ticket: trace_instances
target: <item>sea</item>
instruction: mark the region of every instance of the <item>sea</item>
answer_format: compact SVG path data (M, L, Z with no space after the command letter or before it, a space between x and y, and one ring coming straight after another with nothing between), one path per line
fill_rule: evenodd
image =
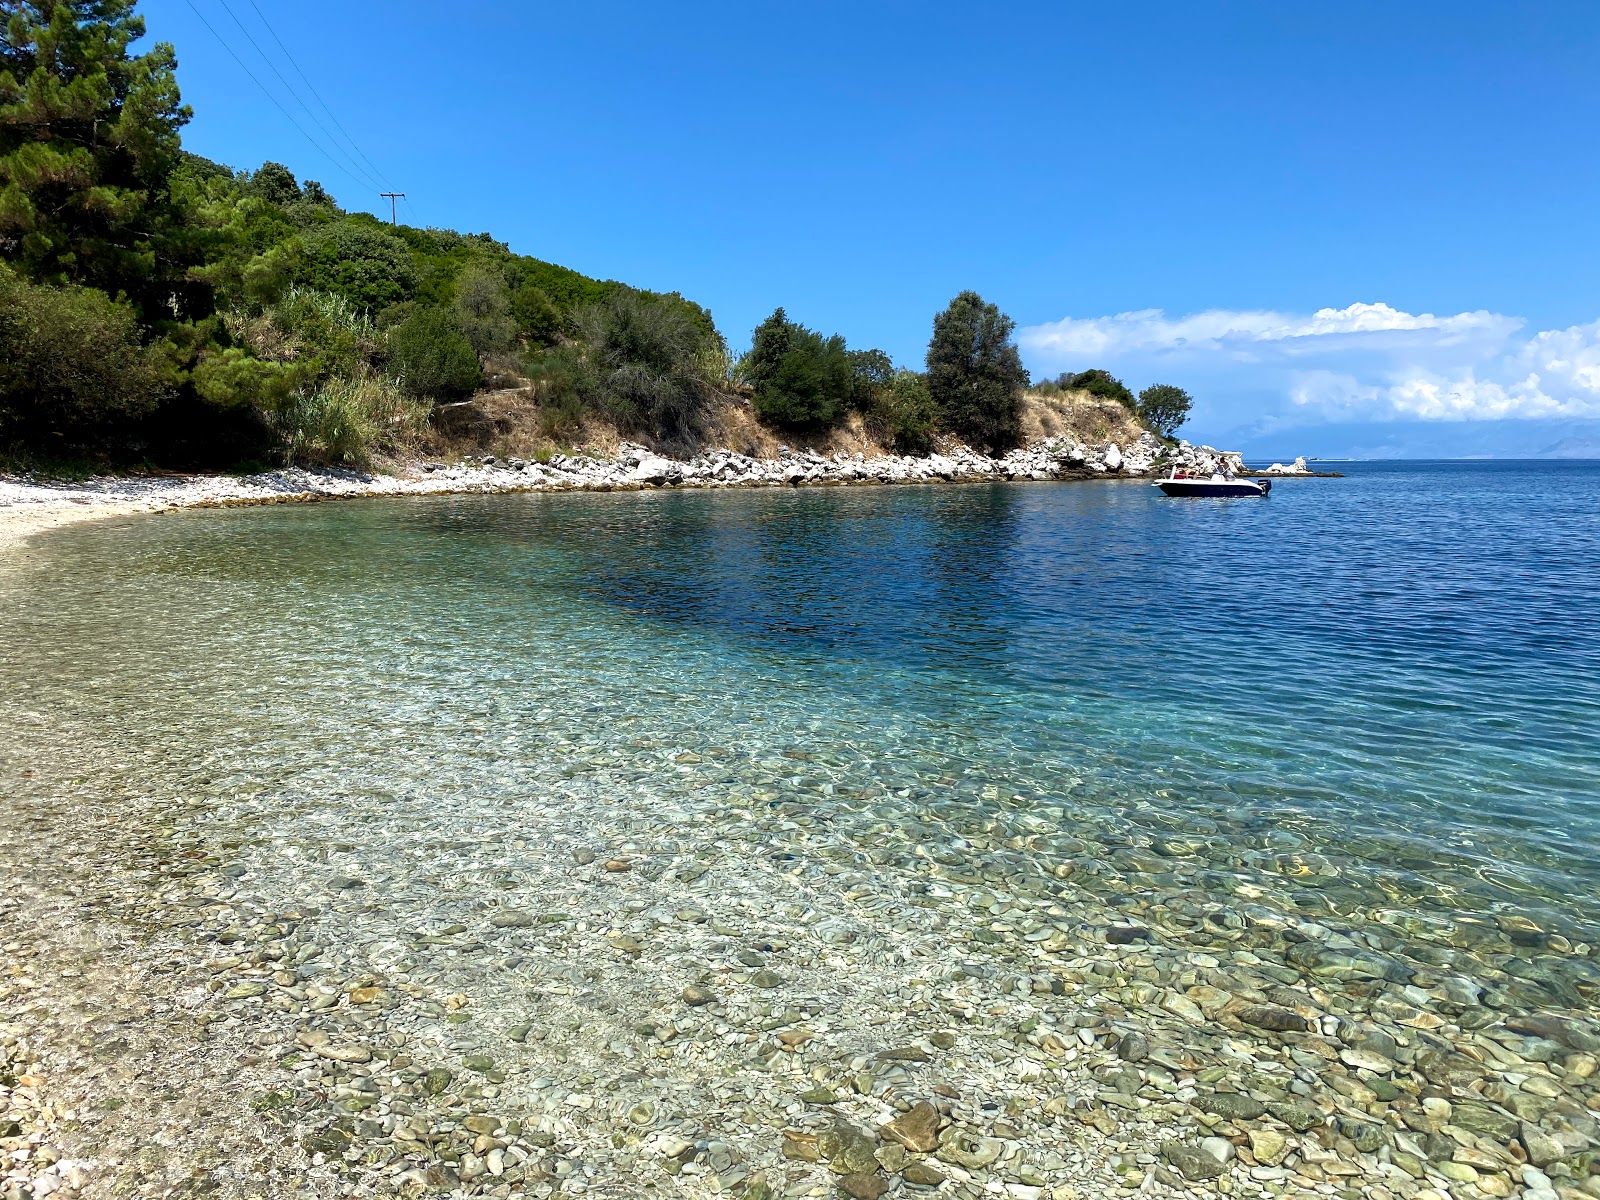
M1495 1009L1593 1011L1600 971L1600 462L1338 463L1341 478L1279 479L1266 499L1172 499L1142 481L478 496L364 500L95 521L50 533L0 565L0 727L13 732L0 764L30 796L58 789L81 808L166 804L203 821L200 851L288 903L344 869L418 897L412 917L427 925L426 881L448 873L453 838L491 827L545 831L501 850L512 867L564 839L649 856L652 811L681 830L701 819L717 853L807 866L795 819L886 887L925 887L932 876L1053 881L1063 929L1124 920L1145 930L1267 929L1255 948L1286 979L1468 980L1467 998Z

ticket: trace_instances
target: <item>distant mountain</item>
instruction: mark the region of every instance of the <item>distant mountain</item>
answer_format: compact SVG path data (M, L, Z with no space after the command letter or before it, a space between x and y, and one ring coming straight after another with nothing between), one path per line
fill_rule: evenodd
M1308 425L1295 429L1242 427L1217 433L1185 429L1181 433L1190 440L1242 451L1248 461L1290 461L1296 455L1329 458L1372 459L1469 459L1600 458L1600 420L1487 420L1447 422L1401 421Z
M1573 436L1564 438L1540 451L1537 457L1544 458L1577 459L1600 459L1600 436Z

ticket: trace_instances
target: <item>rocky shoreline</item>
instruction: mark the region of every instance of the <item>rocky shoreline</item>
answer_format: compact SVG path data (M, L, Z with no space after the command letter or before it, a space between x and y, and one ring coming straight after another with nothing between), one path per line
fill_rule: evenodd
M687 460L667 459L641 446L624 443L609 457L586 453L554 456L546 462L488 456L451 463L423 461L383 474L345 470L289 468L247 476L106 476L75 484L0 475L0 543L66 522L104 516L182 508L283 503L342 498L535 491L610 491L673 487L721 489L730 488L955 483L1012 480L1073 480L1146 477L1173 468L1198 472L1245 469L1240 455L1182 442L1171 448L1147 433L1125 448L1113 442L1091 447L1068 438L1047 438L995 459L957 445L949 453L915 457L824 456L813 451L782 451L777 459L758 459L724 450L710 450Z

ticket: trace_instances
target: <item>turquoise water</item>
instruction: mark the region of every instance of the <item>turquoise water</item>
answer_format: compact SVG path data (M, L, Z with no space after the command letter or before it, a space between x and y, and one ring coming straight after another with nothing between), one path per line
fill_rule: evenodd
M1600 703L1593 686L1600 673L1600 464L1352 464L1345 479L1279 482L1268 501L1176 501L1136 483L438 498L191 513L64 529L0 568L0 716L40 775L212 806L232 840L282 835L298 821L331 832L381 869L392 835L454 814L563 806L579 829L621 788L681 812L755 811L736 831L752 854L804 855L768 837L759 813L814 813L859 860L890 876L1068 874L1085 923L1119 910L1204 930L1206 898L1231 906L1217 921L1280 929L1281 915L1350 933L1398 973L1443 965L1482 980L1510 1006L1581 1006L1600 993Z

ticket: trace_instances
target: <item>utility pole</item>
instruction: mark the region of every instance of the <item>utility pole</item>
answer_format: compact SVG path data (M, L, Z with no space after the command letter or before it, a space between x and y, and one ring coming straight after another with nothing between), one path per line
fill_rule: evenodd
M395 203L398 198L404 198L406 193L385 192L380 194L381 197L390 199L391 203L391 222L392 226L397 224Z

